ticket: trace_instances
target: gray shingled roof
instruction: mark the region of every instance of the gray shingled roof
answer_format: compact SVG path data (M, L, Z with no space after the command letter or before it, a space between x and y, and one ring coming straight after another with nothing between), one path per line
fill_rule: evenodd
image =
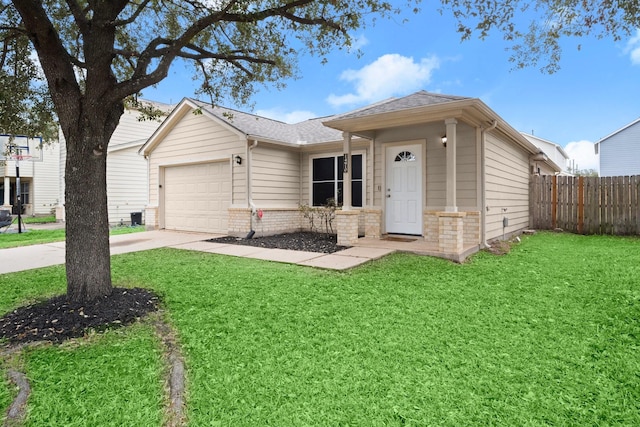
M293 145L310 144L343 140L341 131L324 126L323 122L342 119L358 118L373 115L456 101L471 98L420 91L413 94L399 98L391 98L347 113L331 116L312 119L294 124L290 124L248 113L223 107L213 106L207 103L191 99L192 102L245 135L272 140Z
M192 99L194 103L204 110L231 126L243 134L277 141L294 145L309 144L342 140L342 132L326 127L321 123L329 118L316 118L294 124L290 124L256 115L227 108L214 106L210 104Z
M432 93L423 90L401 98L391 98L366 107L342 114L331 117L332 120L337 120L359 118L378 114L387 113L438 104L467 99L472 99L465 97Z

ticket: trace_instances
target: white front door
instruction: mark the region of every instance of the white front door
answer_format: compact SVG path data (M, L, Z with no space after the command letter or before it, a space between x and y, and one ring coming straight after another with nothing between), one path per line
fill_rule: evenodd
M394 234L405 234L422 235L422 144L390 146L386 148L386 181L385 190L386 202L385 206L386 212L386 232Z

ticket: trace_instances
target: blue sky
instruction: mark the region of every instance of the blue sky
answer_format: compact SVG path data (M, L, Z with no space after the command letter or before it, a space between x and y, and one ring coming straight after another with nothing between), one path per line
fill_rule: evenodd
M550 75L541 73L537 68L513 69L505 43L498 32L483 41L477 39L461 42L452 19L427 11L417 15L409 14L389 20L382 20L354 35L361 45L362 57L339 49L327 57L328 63L322 65L319 58L300 57L300 79L288 81L286 89L262 88L254 98L253 113L289 122L340 113L391 97L399 97L421 90L479 98L515 128L559 144L574 158L579 168L597 168L597 159L593 150L593 143L640 117L640 31L630 38L617 41L592 37L564 40L560 71ZM170 76L155 89L148 89L143 92L144 98L167 103L176 103L186 96L193 96L194 86L191 69L177 64L170 72ZM402 22L405 16L410 22Z

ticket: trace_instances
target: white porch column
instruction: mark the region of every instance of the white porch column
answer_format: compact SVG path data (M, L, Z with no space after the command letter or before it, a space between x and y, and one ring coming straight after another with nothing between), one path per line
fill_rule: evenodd
M4 178L4 206L7 207L11 205L10 194L10 177L6 176Z
M452 118L445 120L447 141L446 142L446 203L445 212L457 212L457 205L456 196L457 188L456 153L457 137L456 130L457 120Z
M348 132L343 132L343 148L344 160L343 165L338 165L338 167L343 169L343 203L342 210L347 211L351 210L352 205L351 186L352 188L351 173L352 168L351 161L351 134Z

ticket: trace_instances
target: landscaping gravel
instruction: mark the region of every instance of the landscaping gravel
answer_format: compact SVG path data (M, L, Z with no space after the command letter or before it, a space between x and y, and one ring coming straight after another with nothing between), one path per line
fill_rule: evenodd
M109 326L120 326L130 324L146 314L158 309L158 298L154 294L147 290L139 288L128 289L124 288L114 288L111 295L88 303L77 303L68 301L65 295L58 296L43 302L19 308L0 318L0 338L6 339L11 343L24 343L32 341L43 341L60 342L70 338L81 337L90 329L103 329Z
M346 246L337 245L337 239L336 235L330 235L322 233L306 232L297 232L268 236L254 237L250 239L243 237L232 237L228 236L206 240L210 242L234 244L267 248L274 248L313 252L324 253L334 253L346 249Z

